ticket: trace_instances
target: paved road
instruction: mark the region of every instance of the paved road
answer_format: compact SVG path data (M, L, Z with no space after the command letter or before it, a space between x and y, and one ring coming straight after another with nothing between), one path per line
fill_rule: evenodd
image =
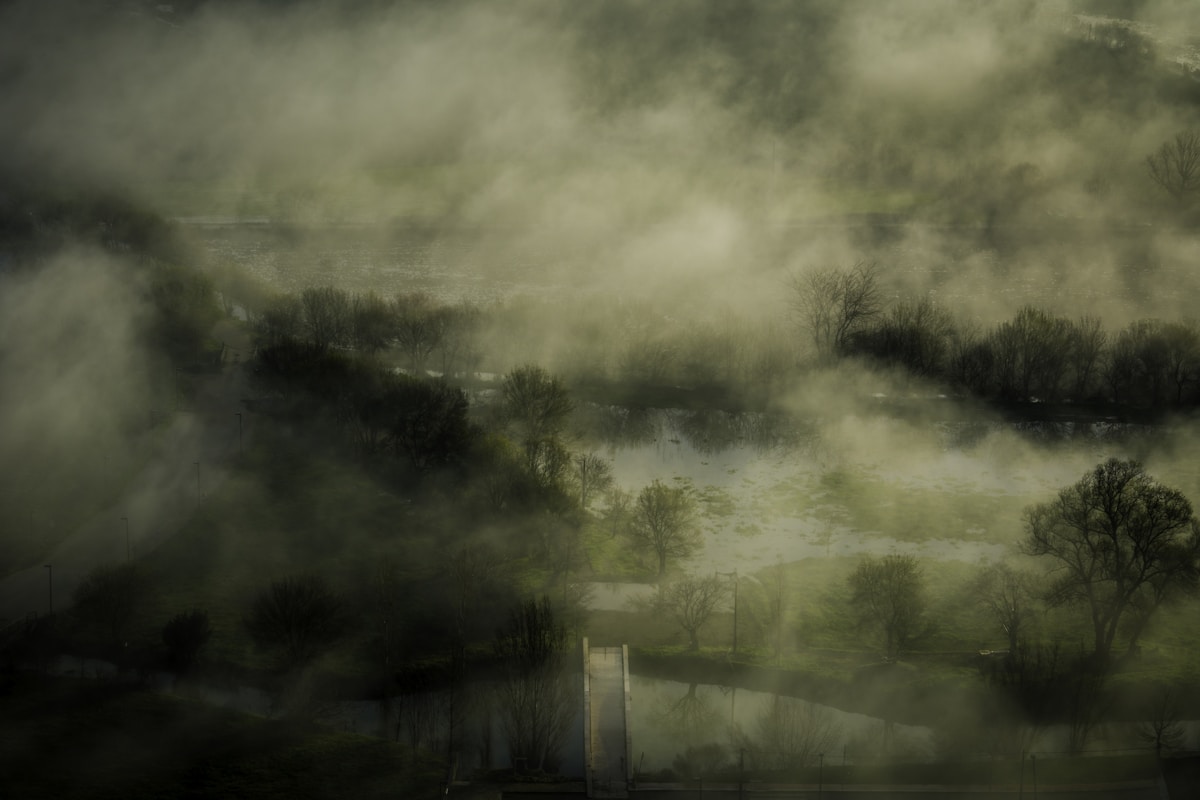
M127 558L123 516L129 519L129 546L134 558L153 549L176 532L190 519L199 503L223 482L228 464L240 448L237 413L242 413L242 438L247 446L254 431L254 416L246 411L241 401L247 394L247 375L240 363L234 363L232 352L239 352L239 362L249 354L245 333L224 322L213 333L220 340L230 342L230 355L221 372L196 378L196 392L190 408L177 412L158 434L143 468L128 482L117 502L99 511L65 539L44 561L53 568L49 571L40 563L0 580L0 627L49 611L52 573L53 609L55 613L69 608L71 594L86 573L98 566L123 562Z

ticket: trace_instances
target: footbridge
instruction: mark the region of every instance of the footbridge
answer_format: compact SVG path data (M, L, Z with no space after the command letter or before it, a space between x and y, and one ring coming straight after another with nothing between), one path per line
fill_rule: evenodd
M586 637L582 645L584 688L583 696L584 714L584 764L588 798L628 798L632 778L631 737L629 723L631 701L627 646L590 648Z

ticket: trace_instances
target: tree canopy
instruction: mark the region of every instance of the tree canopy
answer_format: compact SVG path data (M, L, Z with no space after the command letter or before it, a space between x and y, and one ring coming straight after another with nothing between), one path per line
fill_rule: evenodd
M634 506L630 534L636 546L653 552L657 558L657 573L660 577L665 573L668 558L685 558L696 552L702 545L700 533L692 527L695 519L695 504L686 488L668 486L657 480L640 490Z
M1055 603L1083 602L1089 609L1094 634L1093 657L1100 664L1108 660L1122 621L1128 616L1144 620L1173 595L1196 587L1198 561L1200 557L1200 532L1190 503L1179 491L1166 487L1149 476L1137 461L1112 458L1098 465L1075 484L1060 491L1056 499L1027 509L1025 551L1052 558L1054 581L1049 590L1049 599ZM1142 627L1138 624L1130 641L1134 645Z
M919 628L926 604L922 571L916 558L906 555L888 555L881 559L867 558L860 563L849 579L853 603L867 624L877 627L883 639L886 655L893 659L920 632Z

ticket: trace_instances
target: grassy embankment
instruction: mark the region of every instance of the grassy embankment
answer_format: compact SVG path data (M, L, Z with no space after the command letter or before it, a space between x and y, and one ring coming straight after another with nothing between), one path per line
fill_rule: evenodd
M6 796L26 798L106 798L217 797L302 798L435 797L445 773L439 764L414 758L401 744L296 723L266 720L120 684L22 674L3 678L0 688L0 762Z

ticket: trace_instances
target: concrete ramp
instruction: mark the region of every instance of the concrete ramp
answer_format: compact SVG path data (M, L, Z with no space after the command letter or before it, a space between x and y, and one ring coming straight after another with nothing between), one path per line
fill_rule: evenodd
M631 773L631 741L628 723L630 696L627 646L590 648L585 638L583 643L584 675L585 766L588 797L597 798L628 798Z

